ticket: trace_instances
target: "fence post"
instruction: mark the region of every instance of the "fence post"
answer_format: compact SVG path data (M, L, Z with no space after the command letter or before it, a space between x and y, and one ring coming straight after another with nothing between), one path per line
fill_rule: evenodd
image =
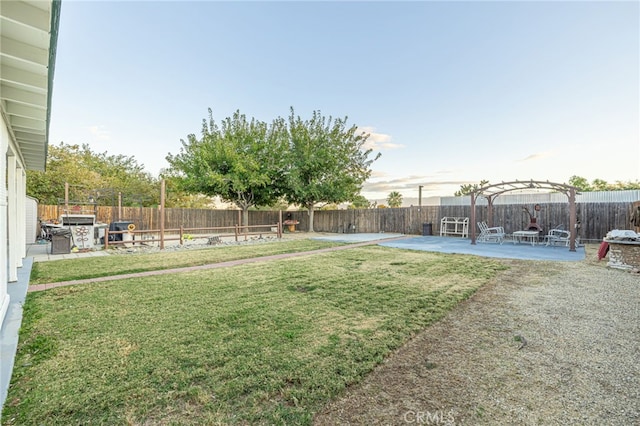
M282 237L282 210L279 210L278 224L278 238L281 239Z
M237 242L238 242L239 226L237 223L234 228L235 240Z
M164 210L165 204L165 181L164 178L161 182L160 206L160 249L163 250L164 248L164 244L165 214Z
M105 228L104 243L104 249L107 250L108 250L109 245L108 240L109 242L109 227Z
M184 243L183 238L183 234L184 230L183 225L180 225L179 232L179 237L180 245L182 246Z

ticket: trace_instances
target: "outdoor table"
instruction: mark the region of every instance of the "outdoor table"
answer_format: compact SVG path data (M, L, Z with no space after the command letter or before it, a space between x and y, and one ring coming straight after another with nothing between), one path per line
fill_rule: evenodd
M534 246L538 239L539 233L538 231L533 231L523 230L521 231L517 231L513 232L514 243L515 245L516 241L519 243L523 240L527 241L527 240L532 244L530 245Z

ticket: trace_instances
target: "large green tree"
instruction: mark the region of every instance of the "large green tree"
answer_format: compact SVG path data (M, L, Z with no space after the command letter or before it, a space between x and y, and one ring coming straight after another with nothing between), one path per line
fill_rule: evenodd
M369 134L357 133L357 126L347 127L347 117L342 119L323 116L320 111L314 111L310 119L304 120L295 114L291 107L288 123L289 139L289 147L287 155L287 188L285 196L289 202L305 207L309 215L309 232L313 232L314 210L317 203L341 203L354 199L360 192L362 185L371 173L370 166L381 154L369 158L373 150L363 148Z
M123 205L150 205L157 204L159 200L159 183L132 157L93 152L87 144L79 145L62 143L49 146L45 171L27 171L27 194L39 200L40 203L54 205L62 201L65 195L65 183L69 183L69 200L77 202L88 201L91 196L100 205L112 205L117 198L118 193L122 193Z
M286 122L281 118L274 120L270 126L265 122L254 119L248 120L246 116L237 111L232 116L223 120L219 126L214 120L212 110L209 108L209 120L203 120L201 137L197 138L194 134L189 134L186 141L182 140L182 147L179 154L166 156L171 168L167 172L180 187L187 192L204 194L210 196L219 196L225 201L233 203L243 211L243 225L248 225L248 212L250 207L269 205L277 201L282 192L283 171L283 155L287 147Z

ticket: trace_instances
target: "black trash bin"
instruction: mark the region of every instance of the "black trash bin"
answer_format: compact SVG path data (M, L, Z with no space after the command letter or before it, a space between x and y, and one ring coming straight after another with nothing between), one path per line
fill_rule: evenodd
M69 254L71 249L71 239L72 233L70 229L64 228L53 228L51 231L51 254Z
M423 223L423 228L422 235L424 236L428 236L432 235L432 223Z
M125 239L124 234L120 231L128 231L128 226L134 223L130 221L122 221L118 222L111 222L109 226L109 232L117 232L119 233L109 234L109 241L122 241Z

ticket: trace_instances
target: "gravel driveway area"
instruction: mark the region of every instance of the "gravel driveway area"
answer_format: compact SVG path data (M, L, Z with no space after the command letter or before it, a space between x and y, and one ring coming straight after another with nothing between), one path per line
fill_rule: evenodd
M595 256L597 246L587 247L587 261L578 262L504 261L511 267L449 314L446 318L422 332L391 356L360 384L348 390L342 398L329 404L315 419L316 425L357 424L404 425L409 424L536 425L640 425L640 274L606 268L606 261L597 262Z

